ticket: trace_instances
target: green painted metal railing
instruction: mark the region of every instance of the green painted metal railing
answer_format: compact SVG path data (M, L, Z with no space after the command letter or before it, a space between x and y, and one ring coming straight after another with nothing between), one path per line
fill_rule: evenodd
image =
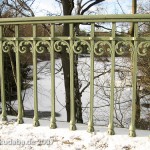
M111 82L110 105L110 115L109 120L108 133L111 135L115 134L114 129L113 123L114 113L114 97L115 75L115 53L122 55L123 53L122 49L118 49L120 42L124 45L128 45L130 48L132 59L131 58L133 68L132 73L132 112L130 129L129 136L136 136L135 129L135 113L136 93L137 71L137 59L138 55L143 56L146 54L140 51L140 47L145 45L147 49L150 45L150 37L138 37L138 23L145 22L150 22L150 15L146 15L107 15L85 16L74 16L44 17L14 18L10 18L0 19L0 65L1 87L2 114L2 119L3 121L7 120L6 107L5 89L4 64L4 53L8 53L13 47L16 55L16 65L17 87L18 111L18 122L19 124L23 123L22 102L21 89L20 66L20 53L26 53L27 47L31 47L33 55L33 77L34 85L33 83L34 93L34 126L39 126L38 113L38 107L37 84L37 53L43 53L45 48L50 52L51 68L51 105L52 103L51 113L50 128L56 128L55 109L55 60L54 56L55 52L59 52L62 50L61 46L65 46L68 53L70 57L70 82L71 106L70 130L76 130L75 120L74 97L74 54L82 53L82 49L77 49L78 44L87 46L90 53L90 113L88 128L89 133L94 131L93 117L94 93L94 55L99 55L100 57L103 53L103 49L97 50L98 45L100 47L107 45L108 49L111 54ZM116 22L127 22L134 23L134 36L130 37L116 36ZM100 22L108 22L112 23L112 35L108 37L98 36L94 36L95 28L95 24ZM91 31L90 36L83 36L77 37L74 33L74 23L89 23L91 26ZM65 23L69 24L70 35L69 37L63 36L55 36L55 25L58 23ZM51 37L37 37L36 33L38 24L47 24L47 23L51 25ZM19 37L19 25L23 24L31 24L33 29L33 37ZM2 33L3 27L6 25L15 25L15 37L4 37Z

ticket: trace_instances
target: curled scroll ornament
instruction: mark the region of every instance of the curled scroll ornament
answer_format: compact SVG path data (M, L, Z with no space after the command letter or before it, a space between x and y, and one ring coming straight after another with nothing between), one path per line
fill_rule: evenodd
M105 51L111 52L111 43L107 41L99 41L95 43L94 49L94 53L99 56L103 55Z
M28 51L32 51L33 47L33 43L30 41L21 41L19 44L19 52L23 54L27 52Z
M90 52L91 51L91 47L89 43L87 41L83 40L79 41L75 41L73 45L73 49L74 53L79 54L81 54L84 50L84 46L86 46L87 51Z
M14 50L12 51L16 52L15 49L16 46L14 41L4 41L3 44L3 52L7 53L11 50Z
M51 46L49 41L38 41L36 44L36 49L37 53L41 54L42 53L47 50L49 53L51 49Z
M127 41L120 41L116 44L115 49L115 50L118 55L122 55L127 51L131 52L132 53L133 53L134 47L132 43L133 42Z
M146 41L148 42L141 42L138 46L138 50L137 48L138 54L138 55L143 56L145 56L147 53L148 49L150 49L150 42Z
M66 47L66 50L69 54L70 48L69 43L65 41L56 41L54 44L54 50L57 52L61 52L63 49L63 47Z

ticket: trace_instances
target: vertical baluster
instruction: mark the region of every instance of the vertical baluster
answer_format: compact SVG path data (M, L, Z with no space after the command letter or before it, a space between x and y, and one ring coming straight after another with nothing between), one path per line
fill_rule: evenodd
M55 29L55 25L53 24L51 24L51 50L50 54L51 68L51 117L50 128L54 129L58 126L56 124L55 113L55 62L54 47L54 43Z
M90 61L90 117L88 125L88 132L94 132L93 116L93 112L94 98L94 38L93 40L94 36L95 26L93 22L91 25L91 38L90 36L91 42L91 46Z
M1 117L2 115L2 121L7 121L6 105L5 88L5 84L4 71L4 56L3 52L2 39L2 26L0 26L0 73L1 81L0 79L1 85L1 98L2 108L2 112Z
M17 25L15 25L15 30L16 44L16 71L17 85L17 92L18 106L18 118L17 120L18 124L22 124L23 122L23 104L21 90L21 77L20 72L21 74L20 67L20 58L19 47L19 43L17 38L19 37L19 26Z
M33 122L34 120L33 124L34 126L38 126L40 125L38 117L38 95L37 91L38 93L37 88L37 56L36 47L36 43L35 39L33 41L33 80L34 84L33 85L34 99L34 117ZM36 38L36 26L37 25L33 24L33 38L35 38Z
M70 130L76 130L75 119L75 108L74 93L74 54L72 46L73 48L73 39L74 35L73 24L71 24L69 25L70 33L70 101L71 99L70 105L71 109L70 107L71 112L70 125Z
M137 88L136 90L137 82L137 45L138 43L136 39L138 36L138 23L135 23L134 26L134 39L135 37L134 46L134 50L132 54L132 63L133 67L132 72L132 111L131 122L129 130L129 136L134 137L136 136L135 128L135 124L136 108L136 92Z
M108 130L108 134L113 135L115 134L114 129L114 125L113 121L114 117L114 94L115 78L115 41L114 37L115 39L116 24L114 21L112 24L112 39L113 37L112 41L111 56L111 88L110 103L110 110L109 123Z

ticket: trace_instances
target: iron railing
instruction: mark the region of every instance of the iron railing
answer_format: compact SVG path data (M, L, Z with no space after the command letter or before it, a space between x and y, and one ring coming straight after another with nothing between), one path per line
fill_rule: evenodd
M132 112L129 136L136 136L135 130L136 96L137 72L137 59L138 55L143 56L146 54L140 51L140 47L146 45L147 49L150 45L150 36L144 37L138 37L138 23L145 22L150 22L150 15L138 15L104 15L82 16L69 16L47 17L39 17L17 18L10 18L0 19L0 64L1 86L2 119L3 121L7 120L6 108L5 89L4 64L4 53L8 53L10 49L14 49L16 57L16 65L17 87L18 111L18 122L19 124L23 123L22 104L21 88L20 65L20 53L25 53L28 46L31 47L33 55L33 77L34 85L33 83L34 95L34 126L39 126L38 113L37 81L37 53L44 53L43 45L48 49L50 53L51 69L51 102L52 106L51 111L51 115L50 128L56 128L55 109L55 60L54 56L55 52L59 52L62 50L61 46L65 46L69 54L70 60L70 96L71 102L70 109L71 107L70 129L75 130L76 129L75 120L74 95L74 54L82 53L82 49L76 49L76 45L80 42L80 45L86 45L90 52L90 114L88 128L89 133L94 131L93 119L94 89L94 55L102 55L104 50L97 51L96 48L106 44L111 54L111 82L110 105L110 111L108 131L110 135L114 135L114 127L113 123L114 113L114 97L115 75L115 53L123 54L122 49L118 49L119 43L129 46L131 51L132 57L131 61L132 61ZM123 22L134 23L134 36L127 37L123 36L116 36L116 23ZM94 36L95 28L95 23L104 23L108 22L112 24L111 36ZM91 28L91 33L87 36L75 36L74 31L74 24L78 23L86 23L90 24ZM55 36L55 25L59 23L64 23L69 24L70 36ZM38 24L50 24L51 36L43 37L37 37L36 31ZM19 37L19 25L29 24L32 25L33 31L32 37ZM4 37L2 33L5 25L15 25L15 37Z

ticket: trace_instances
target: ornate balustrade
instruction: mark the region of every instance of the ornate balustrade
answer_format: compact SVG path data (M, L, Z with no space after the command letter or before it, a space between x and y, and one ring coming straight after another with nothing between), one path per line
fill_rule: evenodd
M88 129L89 133L94 131L93 119L94 91L94 55L101 56L104 54L104 48L111 54L111 82L110 105L110 113L108 131L109 134L114 134L113 117L114 119L114 97L115 75L115 54L122 55L127 49L131 53L132 59L131 58L133 68L132 75L132 112L130 129L129 136L136 136L135 129L135 112L136 95L137 73L137 61L138 55L145 56L147 50L150 50L150 36L144 37L138 37L138 23L145 22L150 22L150 15L96 15L94 16L68 16L48 17L44 17L12 18L0 19L0 64L1 86L2 115L2 121L7 120L6 107L5 89L4 62L4 53L8 53L11 49L15 52L16 58L16 66L17 88L18 110L18 123L23 123L22 104L21 88L20 65L20 53L25 54L29 49L33 55L33 77L34 85L33 83L34 101L34 126L39 126L38 113L38 108L37 85L37 53L43 53L47 50L50 54L51 68L51 102L52 106L51 111L51 115L50 128L56 128L55 109L55 60L54 56L55 52L61 52L64 46L69 55L70 59L70 82L71 106L70 104L71 110L70 129L75 131L76 127L75 123L74 102L74 54L80 54L83 50L83 46L86 46L90 56L90 109ZM116 36L116 23L125 22L134 23L134 36L132 37ZM112 24L111 36L106 37L102 36L94 36L95 30L95 23L102 23L104 22L108 22ZM89 36L75 36L74 32L74 25L77 23L86 23L90 24L91 30ZM65 23L69 25L70 36L55 36L55 25L59 23ZM37 24L50 24L50 29L51 35L46 37L38 37L36 33L37 33ZM28 24L32 25L33 33L31 37L19 37L19 26L24 24ZM4 37L2 33L5 25L15 25L15 37ZM119 45L122 45L121 49Z

